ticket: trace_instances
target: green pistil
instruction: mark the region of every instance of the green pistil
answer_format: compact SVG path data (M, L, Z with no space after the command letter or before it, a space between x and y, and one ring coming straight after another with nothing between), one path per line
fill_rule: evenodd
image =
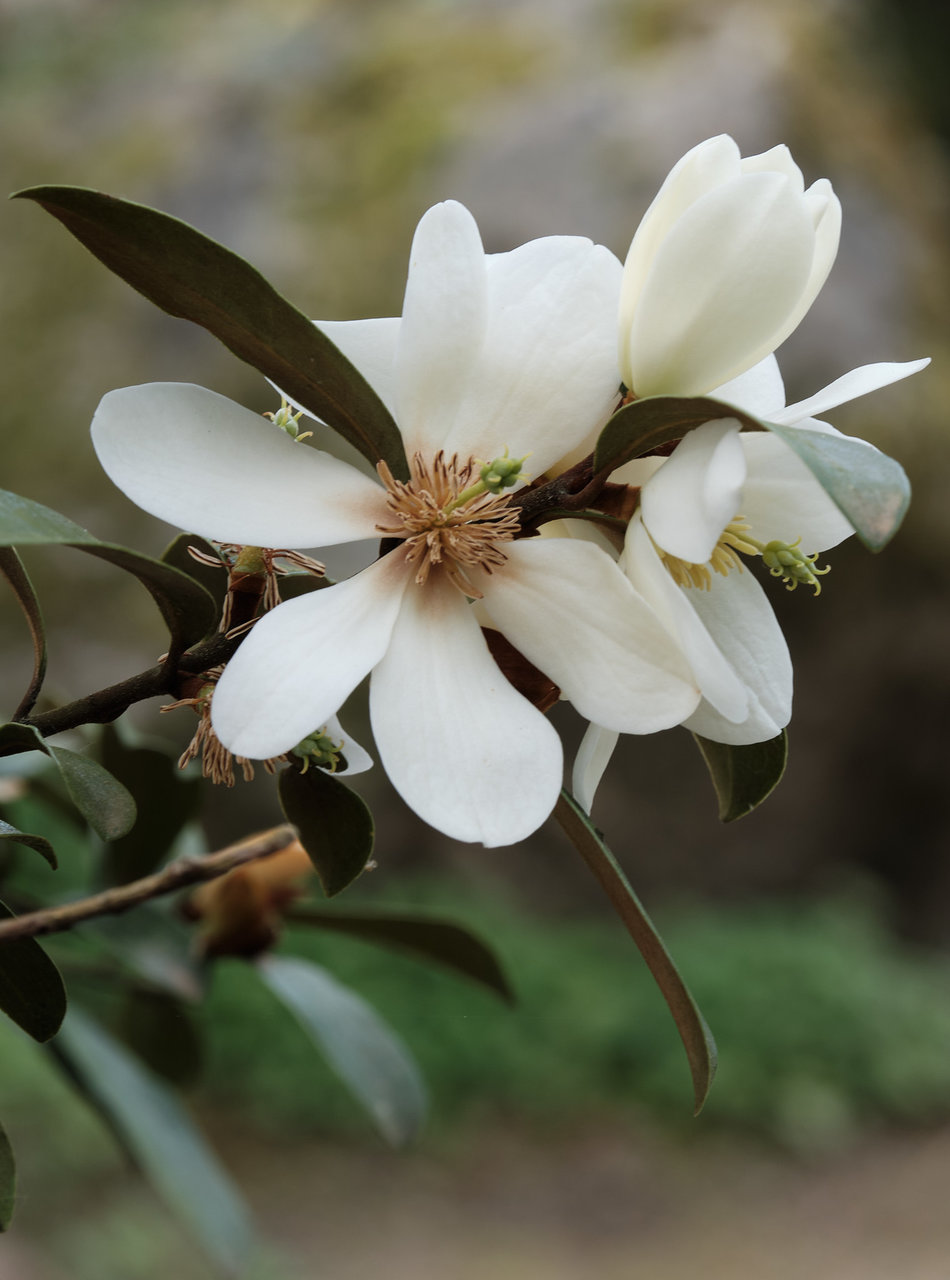
M504 455L482 465L479 472L480 480L462 491L445 509L446 514L457 509L472 499L484 493L500 494L504 489L512 487L528 477L523 475L521 470L529 454L519 459L509 458L507 448Z
M800 582L812 586L817 597L821 592L821 584L818 579L831 571L829 565L819 569L816 564L818 553L809 556L800 550L801 537L791 544L778 540L773 540L766 544L757 541L746 534L744 539L759 551L767 568L772 576L780 578L786 583L786 589L792 592Z
M318 730L292 748L290 754L300 759L303 763L301 772L306 773L310 766L322 768L331 773L336 772L341 759L343 742L334 742L323 730Z
M279 411L265 413L264 416L269 418L273 421L274 425L279 427L296 440L301 440L313 434L309 432L300 435L299 424L304 412L292 413L286 399L282 397Z

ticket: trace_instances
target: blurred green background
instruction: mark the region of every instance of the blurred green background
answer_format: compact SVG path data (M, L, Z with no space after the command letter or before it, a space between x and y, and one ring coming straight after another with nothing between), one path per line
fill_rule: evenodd
M685 732L624 742L603 787L595 814L639 891L669 927L669 941L721 1041L723 1067L704 1119L688 1122L688 1084L673 1032L634 953L561 836L548 831L512 851L453 846L406 813L377 769L359 783L379 816L379 869L351 892L353 900L438 904L479 926L506 958L523 1004L514 1014L443 976L347 943L320 944L319 957L379 1004L416 1050L434 1091L434 1121L416 1156L384 1154L238 964L223 968L213 996L209 1074L197 1103L245 1183L275 1246L260 1275L513 1277L628 1276L730 1275L938 1277L950 1242L933 1175L950 1156L950 1049L950 818L944 780L948 699L947 478L948 97L942 61L947 22L929 4L849 0L700 3L696 0L0 0L0 155L9 191L45 182L94 186L180 215L249 259L306 314L336 318L398 314L412 229L427 205L451 195L473 209L491 251L549 233L585 234L623 255L639 218L673 161L702 137L729 131L747 154L787 141L809 180L830 176L845 206L841 253L827 287L780 357L792 401L861 363L934 356L926 374L834 412L834 425L871 440L904 462L916 494L904 531L878 559L852 544L835 551L821 598L772 592L794 655L797 688L788 775L764 808L734 827L720 828L705 771ZM173 532L137 510L98 472L87 429L99 397L113 387L150 380L194 380L260 410L275 407L268 387L200 330L162 315L107 272L35 205L14 202L3 209L0 402L4 486L64 512L96 533L158 554ZM18 1220L0 1255L2 1278L205 1276L208 1271L28 1048L5 1035L0 1073L25 1182ZM149 600L132 578L66 549L28 556L52 633L49 693L66 700L152 664L163 641ZM271 822L276 805L267 783L210 798L206 820L216 840ZM29 670L28 642L11 600L2 620L4 701L16 700ZM148 705L136 722L186 741L193 727ZM576 742L581 725L560 713L565 739ZM366 723L359 696L348 723Z

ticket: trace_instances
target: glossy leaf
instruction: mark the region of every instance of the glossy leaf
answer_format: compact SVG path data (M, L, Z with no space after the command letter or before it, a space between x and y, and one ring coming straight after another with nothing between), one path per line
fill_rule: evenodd
M236 355L280 387L289 398L330 425L374 463L384 459L399 478L409 478L400 434L389 412L367 382L334 345L244 260L182 221L150 208L82 187L42 186L20 191L17 196L38 202L111 270L167 313L193 321L208 330Z
M0 756L28 750L40 750L50 757L58 767L70 799L96 833L104 840L115 839L127 833L135 822L136 812L134 800L125 787L97 762L87 756L46 742L36 729L27 725L11 723L0 726Z
M41 854L55 871L58 865L55 852L50 842L43 837L23 832L0 818L0 841L7 841L19 844L32 849Z
M511 1004L515 1002L514 993L505 973L493 951L468 929L459 925L418 916L379 911L354 912L298 906L288 912L289 922L348 935L413 955L420 959L434 961L486 987Z
M216 548L204 538L193 534L183 533L176 536L163 551L161 561L186 574L200 584L214 600L219 618L224 606L228 583L228 574L222 559L220 569L204 564L194 558L188 551L191 546L209 555L220 557Z
M695 1115L702 1109L713 1081L717 1063L717 1050L711 1031L651 920L603 838L586 813L566 791L563 791L555 809L556 818L604 890L638 948L670 1010L686 1052L694 1089Z
M794 451L805 464L855 529L858 537L871 551L879 551L889 542L900 526L910 502L910 484L900 464L864 441L800 428L766 423L769 429Z
M5 1232L9 1227L15 1206L16 1188L16 1171L13 1150L5 1130L0 1125L0 1232Z
M210 1258L232 1276L241 1273L248 1263L252 1232L246 1209L230 1179L204 1141L172 1089L151 1072L89 1016L73 1008L54 1046L79 1080L88 1099L113 1128L159 1194L201 1243Z
M200 641L217 624L218 612L213 600L194 578L170 565L119 545L102 542L66 517L40 504L0 489L0 546L51 545L70 546L113 564L138 578L153 597L171 634L173 655Z
M28 715L35 703L45 678L47 663L47 651L44 625L38 599L20 558L12 547L0 547L0 572L7 580L14 592L27 621L33 646L33 669L29 685L14 714L14 719Z
M313 863L325 893L329 898L342 891L362 873L372 854L374 838L374 826L372 814L360 796L324 770L312 766L305 774L294 768L283 769L279 777L279 795L284 814L298 830L300 840Z
M66 992L58 970L37 942L31 936L0 941L0 1009L35 1040L43 1044L57 1034L66 1012ZM15 914L4 904L0 902L0 918L9 919Z
M420 1127L426 1112L425 1090L419 1071L403 1043L364 999L338 982L324 969L300 958L268 955L257 962L257 969L272 992L289 1009L318 1046L341 1079L372 1116L384 1137L395 1146L410 1141Z
M614 470L632 459L655 451L662 446L679 440L691 430L710 421L727 418L736 418L746 430L764 430L764 424L733 406L707 397L654 396L634 401L618 410L603 428L595 448L593 465L595 473L607 468Z
M734 821L749 813L765 800L781 780L786 766L788 750L787 735L784 729L777 737L762 743L737 746L712 741L697 734L693 736L704 758L719 800L719 817L724 822Z

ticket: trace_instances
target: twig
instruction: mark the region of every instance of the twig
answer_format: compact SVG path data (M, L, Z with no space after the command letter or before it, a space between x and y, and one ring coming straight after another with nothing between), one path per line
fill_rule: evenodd
M77 901L28 913L0 922L0 941L64 931L84 921L103 915L121 913L152 898L170 893L193 884L215 879L246 863L273 855L283 849L296 838L296 829L289 825L282 825L205 856L191 856L178 859L152 875Z

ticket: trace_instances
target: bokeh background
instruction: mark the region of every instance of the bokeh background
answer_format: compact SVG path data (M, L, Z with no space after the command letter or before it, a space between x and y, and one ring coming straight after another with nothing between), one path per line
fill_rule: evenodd
M942 58L950 19L924 0L716 0L0 0L0 163L9 191L47 182L94 186L177 214L248 258L306 314L336 318L398 314L412 229L425 207L451 195L471 207L493 252L548 233L583 233L623 255L639 218L673 161L704 136L729 131L747 154L787 141L809 180L829 175L845 206L841 252L826 289L779 355L792 401L861 363L934 356L928 372L833 413L834 423L898 456L911 477L915 498L902 534L879 558L852 544L835 551L823 595L772 593L794 654L797 694L787 778L760 812L721 828L704 768L685 732L626 742L609 771L595 816L668 937L721 1042L721 1074L702 1119L688 1120L688 1081L673 1031L635 954L567 844L553 829L510 851L453 846L405 813L377 769L360 784L379 816L378 870L351 891L352 900L431 905L478 925L507 961L523 1002L514 1014L443 976L348 945L300 942L373 999L415 1049L433 1087L434 1121L415 1153L387 1153L235 964L214 987L207 1075L193 1102L258 1209L268 1246L255 1274L272 1277L575 1277L777 1276L936 1279L949 1273L950 1237L942 1195L950 1153L950 816L945 779L949 665L947 251L949 100ZM199 329L164 316L103 269L36 205L17 201L0 210L0 432L4 486L64 512L99 535L158 554L174 532L136 510L98 471L87 430L99 397L113 387L151 380L197 381L262 411L274 407L269 387ZM4 1033L5 1118L21 1156L23 1199L0 1255L0 1276L28 1280L211 1275L203 1260L30 1048ZM150 601L133 579L76 552L48 550L28 557L51 630L50 694L67 700L152 664L162 641ZM277 816L267 783L208 799L207 829L223 842ZM22 622L9 598L2 618L4 701L16 700L30 667ZM185 742L193 727L148 705L137 723ZM560 714L566 740L576 742L581 725ZM359 695L347 723L366 723Z

